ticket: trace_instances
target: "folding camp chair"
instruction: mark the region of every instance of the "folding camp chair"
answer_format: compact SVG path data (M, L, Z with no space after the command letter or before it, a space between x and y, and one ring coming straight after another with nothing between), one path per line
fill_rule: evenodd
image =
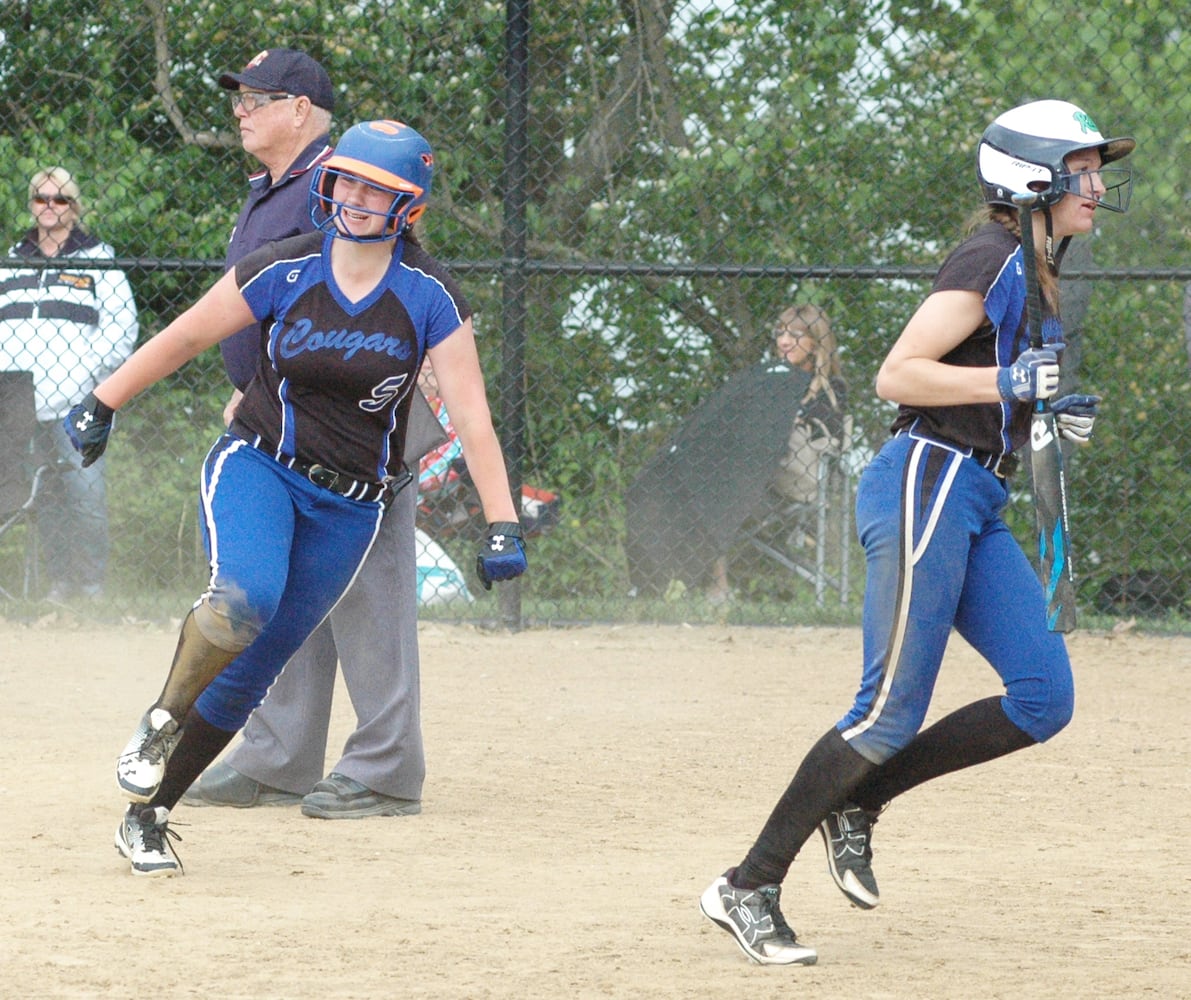
M829 590L837 592L841 606L848 602L852 528L851 524L852 484L842 446L838 445L819 452L809 461L814 472L813 490L797 499L786 497L773 481L769 484L753 515L742 526L737 542L746 544L813 586L817 605L823 606Z
M0 546L7 548L10 536L14 539L18 536L17 528L23 528L23 571L19 590L21 597L27 599L32 591L36 590L38 560L36 518L38 498L45 478L51 468L49 463L38 460L35 451L36 409L32 373L23 371L0 371ZM14 591L0 584L0 598L15 600Z

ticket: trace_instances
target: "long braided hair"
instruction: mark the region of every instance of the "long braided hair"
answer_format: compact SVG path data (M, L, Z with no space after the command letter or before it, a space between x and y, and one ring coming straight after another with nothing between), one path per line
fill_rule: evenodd
M987 204L973 215L965 231L969 234L982 225L990 221L1000 224L1021 242L1023 237L1018 213L1015 209L997 204ZM1036 263L1038 282L1045 309L1050 315L1058 317L1060 313L1058 272L1056 268L1046 263L1045 254L1038 253L1036 257Z

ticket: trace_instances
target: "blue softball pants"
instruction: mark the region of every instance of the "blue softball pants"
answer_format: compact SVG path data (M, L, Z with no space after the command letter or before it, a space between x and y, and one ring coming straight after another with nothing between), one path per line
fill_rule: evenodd
M1072 671L1062 635L1048 631L1044 592L1034 569L1001 517L1009 493L1006 482L953 448L904 433L889 440L860 477L856 502L857 530L866 553L867 575L863 620L864 671L853 707L836 726L851 747L875 765L885 762L913 739L924 722L952 627L989 662L1005 686L1002 707L1010 721L1039 743L1051 737L1070 721L1074 700Z
M212 613L223 618L230 632L251 640L236 658L210 683L197 700L194 708L214 727L233 732L243 727L287 662L348 589L375 539L384 511L383 504L349 499L320 487L239 438L226 434L214 445L203 465L201 486L201 524L210 566L209 586L196 605L207 602Z

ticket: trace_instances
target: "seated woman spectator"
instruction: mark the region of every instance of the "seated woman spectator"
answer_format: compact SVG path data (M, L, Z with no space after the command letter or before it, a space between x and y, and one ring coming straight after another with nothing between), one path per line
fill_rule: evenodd
M791 429L786 455L782 459L773 486L785 497L793 501L809 501L815 497L818 489L820 456L833 448L839 449L845 427L844 410L846 387L842 374L836 338L825 313L813 304L788 308L782 313L775 328L773 349L776 356L790 365L811 372L811 380L798 417Z
M772 484L778 495L792 502L811 502L818 494L821 475L820 460L823 454L841 451L845 436L846 383L843 379L836 338L826 314L818 306L803 304L786 308L780 315L774 327L771 349L773 358L795 369L810 373L810 379L795 420L790 429L785 452L779 462ZM722 555L714 561L706 596L714 605L731 600L727 555Z
M845 389L831 327L820 309L806 304L785 309L774 326L772 347L759 362L737 371L713 389L645 459L626 488L624 546L632 595L675 599L685 593L700 593L716 604L730 599L726 558L739 543L742 528L792 500L817 499L822 454L834 445L842 451L845 438Z

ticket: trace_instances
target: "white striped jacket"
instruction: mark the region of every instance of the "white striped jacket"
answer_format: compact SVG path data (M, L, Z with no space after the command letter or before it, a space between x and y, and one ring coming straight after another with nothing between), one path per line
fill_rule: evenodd
M139 328L135 301L128 279L121 270L88 270L83 261L115 257L113 248L76 228L59 254L48 260L46 268L0 269L0 370L33 371L38 420L57 420L131 354L135 347ZM27 238L11 250L9 255L47 260L36 253L36 243Z

